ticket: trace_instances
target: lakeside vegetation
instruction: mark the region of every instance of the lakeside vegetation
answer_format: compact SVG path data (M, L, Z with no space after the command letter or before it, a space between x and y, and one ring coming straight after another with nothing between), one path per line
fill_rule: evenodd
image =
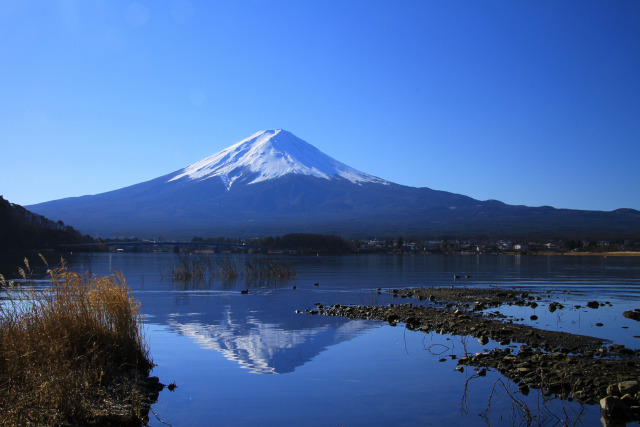
M353 252L354 247L341 237L336 235L329 235L306 233L293 233L281 236L271 237L271 236L255 240L256 244L270 249L273 251L292 251L305 252L313 254L341 254Z
M26 258L20 270L22 281L8 281L0 275L0 288L3 293L0 303L0 419L0 425L83 425L111 423L116 424L139 425L145 422L151 402L156 400L160 385L156 378L148 378L152 365L142 329L143 318L140 306L120 273L102 277L68 271L63 260L61 266L48 271L50 284L46 289L39 289L29 280L31 269Z
M228 257L214 259L207 254L197 254L179 253L176 261L170 268L171 281L187 283L187 282L200 283L212 280L216 276L224 281L236 280L242 271L248 280L289 280L295 276L296 272L294 268L286 263L267 257L260 256L245 261L243 268L235 261Z

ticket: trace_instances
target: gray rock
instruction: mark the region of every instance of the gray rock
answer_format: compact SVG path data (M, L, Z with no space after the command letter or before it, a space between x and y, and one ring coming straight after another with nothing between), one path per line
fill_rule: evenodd
M630 394L626 394L621 397L622 402L628 407L636 406L638 405L638 401L631 395Z
M480 311L485 309L485 305L481 302L477 301L473 303L472 307L472 311Z
M626 419L628 411L627 407L622 401L619 397L612 396L608 396L600 400L600 404L603 415L608 418L617 419Z
M640 310L637 309L632 311L631 310L623 312L623 316L626 318L637 321L640 321Z
M623 396L627 394L634 395L640 391L640 384L636 381L625 381L618 383L618 389L621 396Z
M607 395L612 396L619 396L619 389L617 384L612 384L607 387Z

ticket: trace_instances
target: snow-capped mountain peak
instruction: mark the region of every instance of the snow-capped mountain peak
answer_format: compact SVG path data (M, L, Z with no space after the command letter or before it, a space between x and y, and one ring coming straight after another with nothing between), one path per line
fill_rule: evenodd
M225 184L228 190L240 177L248 180L247 185L281 177L288 174L296 174L312 176L330 180L340 178L345 179L358 184L368 182L383 184L388 184L387 181L359 171L348 166L323 153L318 149L287 131L280 129L261 131L213 155L191 165L178 172L168 181L174 181L183 178L194 180L201 180L219 177Z

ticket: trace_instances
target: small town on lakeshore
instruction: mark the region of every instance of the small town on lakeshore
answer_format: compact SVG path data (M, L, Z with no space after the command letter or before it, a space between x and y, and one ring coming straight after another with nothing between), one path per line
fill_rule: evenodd
M118 252L177 252L222 253L260 253L274 255L362 254L431 255L615 255L631 256L640 255L640 241L626 239L604 240L570 240L554 239L550 240L536 239L519 240L505 239L467 239L447 238L435 239L398 237L394 238L344 239L338 236L299 233L286 235L282 237L251 238L247 239L218 237L214 238L195 237L190 241L173 241L162 238L150 239L127 238L122 236L114 239L96 239L95 244L71 245L78 249Z

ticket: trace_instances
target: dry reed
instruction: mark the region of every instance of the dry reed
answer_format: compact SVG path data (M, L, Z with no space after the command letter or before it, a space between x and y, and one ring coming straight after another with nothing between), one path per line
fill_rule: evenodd
M172 280L179 282L203 282L207 276L210 278L214 275L214 268L210 258L202 254L194 256L184 253L182 254L178 254L177 259L178 260L177 264L172 266L171 273Z
M69 271L63 266L49 271L51 286L45 290L30 286L19 288L0 277L7 298L0 302L0 425L48 425L89 424L112 418L116 412L121 419L139 419L144 416L144 401L139 384L144 383L152 366L142 330L143 320L139 305L120 273L99 277ZM28 279L29 267L28 261L21 273L24 279Z
M248 277L252 279L258 278L259 279L271 279L290 280L296 273L294 268L284 263L268 258L255 258L245 263L245 266Z
M237 262L228 257L222 257L217 259L216 263L217 267L217 272L212 259L212 258L202 254L197 255L179 254L177 258L177 263L171 267L171 279L176 282L189 283L203 283L212 280L215 275L227 282L236 280L242 272L238 267ZM258 257L246 261L244 267L244 274L248 280L290 280L295 276L296 272L294 268L285 263L268 258Z
M224 280L229 281L234 280L238 278L238 271L236 266L229 257L225 257L218 260L218 270L219 274Z

